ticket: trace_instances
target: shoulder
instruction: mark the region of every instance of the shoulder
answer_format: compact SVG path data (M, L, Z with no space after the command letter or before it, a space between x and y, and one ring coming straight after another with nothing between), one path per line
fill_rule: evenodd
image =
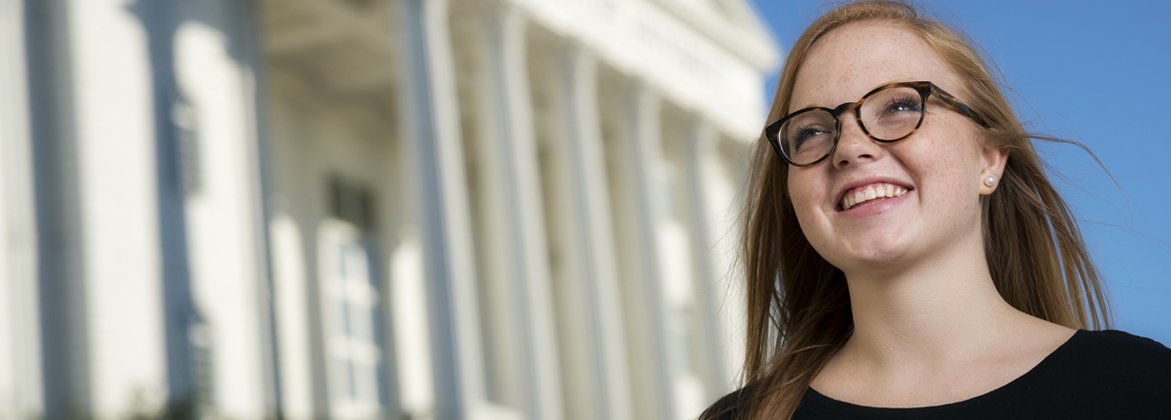
M1093 359L1097 359L1112 365L1131 365L1152 363L1165 366L1171 364L1171 349L1154 340L1115 330L1105 330L1103 331L1080 331L1071 340L1078 340L1074 357Z
M750 393L749 387L745 387L732 392L721 398L710 406L699 416L699 420L747 420L747 404Z
M1153 340L1119 331L1082 331L1078 332L1065 346L1053 355L1055 359L1033 393L1048 394L1056 400L1063 400L1069 407L1081 407L1090 411L1103 410L1099 414L1111 413L1110 418L1142 418L1157 412L1160 417L1171 413L1171 401L1165 398L1171 394L1171 349Z

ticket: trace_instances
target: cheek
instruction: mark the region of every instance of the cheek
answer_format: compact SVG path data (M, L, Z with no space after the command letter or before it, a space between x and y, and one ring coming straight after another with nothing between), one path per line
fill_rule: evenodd
M809 207L814 202L813 191L810 187L813 181L810 177L803 173L798 171L791 171L787 181L787 187L790 200L794 207L796 213L800 216L807 213Z
M942 200L950 208L966 208L978 205L979 197L978 180L981 169L981 163L978 153L970 147L963 147L974 140L970 138L953 136L939 136L940 140L935 142L919 156L906 161L919 163L911 171L925 175L921 182L925 184L925 192L929 191Z
M816 236L816 229L810 229L822 216L819 211L824 200L824 182L812 174L791 171L788 183L789 196L796 216L806 236Z

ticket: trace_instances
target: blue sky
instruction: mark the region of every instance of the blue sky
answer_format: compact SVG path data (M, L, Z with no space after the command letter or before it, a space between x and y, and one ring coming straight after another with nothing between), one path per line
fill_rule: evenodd
M956 23L985 49L1003 73L1007 84L1014 89L1018 115L1036 131L1082 142L1102 160L1105 172L1084 150L1037 143L1040 154L1055 170L1053 180L1077 216L1087 244L1101 270L1115 306L1115 328L1154 339L1171 347L1171 220L1167 215L1171 202L1171 28L1171 1L1072 1L969 0L916 2L946 21ZM757 8L770 25L785 53L804 27L815 18L825 2L810 0L753 0ZM775 74L766 97L771 100ZM1105 171L1117 180L1117 187Z

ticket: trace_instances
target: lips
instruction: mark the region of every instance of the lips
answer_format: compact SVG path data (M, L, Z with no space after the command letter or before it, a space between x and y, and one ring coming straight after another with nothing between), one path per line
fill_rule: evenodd
M844 211L854 208L901 196L914 189L899 180L879 178L869 178L852 182L846 184L838 195L835 208L839 211Z

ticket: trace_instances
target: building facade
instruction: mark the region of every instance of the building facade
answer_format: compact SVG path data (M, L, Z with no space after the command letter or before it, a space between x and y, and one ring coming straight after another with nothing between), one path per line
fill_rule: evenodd
M733 264L737 210L748 150L758 137L765 113L764 76L777 63L777 46L746 0L0 0L0 364L0 418L445 419L688 419L734 387L742 357L742 298Z

